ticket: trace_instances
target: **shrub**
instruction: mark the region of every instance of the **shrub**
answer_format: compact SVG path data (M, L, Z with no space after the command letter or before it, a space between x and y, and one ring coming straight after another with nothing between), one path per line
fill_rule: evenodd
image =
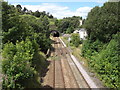
M90 40L85 40L83 43L82 51L82 55L86 57L91 58L91 56L93 56L100 52L102 49L104 45L101 41L97 40L94 42L93 42Z
M20 41L22 42L18 43L15 45L12 43L6 43L3 50L3 58L4 58L2 62L2 70L5 76L3 82L3 88L24 88L25 86L26 81L25 83L23 82L28 80L32 78L33 78L35 69L32 67L31 66L32 59L34 54L34 50L32 42L28 39L25 40L27 41Z
M71 36L71 41L70 42L73 46L78 47L80 43L80 39L79 34L75 33L74 32Z
M120 51L119 47L120 45L119 41L120 43L119 37L120 39L120 33L119 33L114 36L114 37L109 43L106 48L107 49L102 50L100 53L95 56L92 57L92 61L93 61L91 65L92 65L95 70L100 76L103 81L104 81L106 86L113 88L120 88L120 86L119 75L120 75L119 68L120 70L119 65L119 55Z

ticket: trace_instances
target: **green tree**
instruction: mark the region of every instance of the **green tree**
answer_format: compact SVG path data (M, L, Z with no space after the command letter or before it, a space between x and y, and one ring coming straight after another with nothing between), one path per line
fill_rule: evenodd
M32 27L30 27L26 21L19 16L14 16L16 17L11 17L9 22L9 26L12 27L8 29L8 32L3 32L4 37L3 38L3 43L9 42L9 41L14 43L15 44L17 40L20 41L25 40L26 37L32 34Z
M34 16L39 17L41 16L39 15L41 15L39 11L37 10L38 11L34 12Z
M69 27L71 28L67 28L66 33L71 34L69 33L73 33L74 29L73 27Z
M89 14L88 15L87 20L86 18L84 26L87 30L89 39L90 39L94 41L98 39L103 42L105 43L110 41L112 37L112 34L116 34L119 30L120 31L119 27L118 16L118 2L109 2L105 3L102 7L97 7L93 8Z
M2 2L2 27L3 31L7 32L10 27L9 24L10 19L9 21L10 17L12 17L17 15L17 9L12 5L8 5L8 2Z
M23 10L24 13L28 12L28 10L25 6Z
M74 29L78 28L80 24L79 25L79 20L82 18L78 16L74 16L72 17L67 17L60 20L56 20L55 23L55 24L58 28L59 31L63 33L72 33Z
M34 53L34 49L32 45L31 41L27 40L25 42L23 41L19 43L18 42L15 46L14 44L10 43L5 44L5 46L3 50L3 56L4 58L2 64L2 68L3 72L5 75L3 85L4 88L24 88L25 86L24 87L25 83L22 81L26 81L30 79L31 78L33 78L34 74L34 69L35 68L31 67L31 61L33 57Z
M15 8L17 8L20 13L22 9L22 6L19 4L15 6L17 7Z
M73 46L78 47L80 43L80 38L79 34L75 33L74 32L71 36L71 40L70 41Z
M119 53L120 53L119 50L120 42L119 37L120 39L120 23L118 17L119 17L118 6L120 3L120 2L106 2L108 3L103 3L105 4L101 7L94 7L89 13L87 18L83 26L87 29L88 34L88 38L86 41L85 40L82 48L82 52L83 56L89 58L88 62L91 68L98 74L100 78L104 83L107 87L116 88L120 88L120 82L118 79L119 75L120 75L118 66L119 60L118 52Z

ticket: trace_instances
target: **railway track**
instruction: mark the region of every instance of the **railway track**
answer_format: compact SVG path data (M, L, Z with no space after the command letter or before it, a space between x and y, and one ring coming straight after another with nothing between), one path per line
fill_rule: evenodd
M58 38L59 44L60 51L59 51L61 54L60 53L61 57L61 66L64 70L63 71L64 76L63 74L65 81L65 87L68 88L79 88L74 76L74 75L67 60L66 54L68 54L68 53L65 48L62 44Z
M81 73L76 66L77 65L73 62L69 52L67 50L61 42L59 39L59 41L62 48L63 46L62 50L64 54L63 56L65 56L65 59L69 65L70 68L74 76L73 76L78 85L78 88L89 88L89 86L85 80L84 79L82 75L81 74Z
M59 55L59 48L58 50L59 46L59 43L57 38L55 38L56 43L55 44L55 51L56 49L55 53L57 54L55 54L57 58L56 57L55 64L55 81L54 88L65 88L64 84L63 71L61 65L61 57Z
M69 52L63 44L59 38L55 37L53 38L54 42L52 46L54 47L54 50L51 51L51 57L55 57L51 59L54 59L49 61L51 62L49 67L47 68L49 69L44 78L44 84L42 85L46 86L46 85L52 88L78 88L78 89L81 88L89 88L90 90L90 87L86 80L84 78L80 71L79 72L78 68L72 59Z

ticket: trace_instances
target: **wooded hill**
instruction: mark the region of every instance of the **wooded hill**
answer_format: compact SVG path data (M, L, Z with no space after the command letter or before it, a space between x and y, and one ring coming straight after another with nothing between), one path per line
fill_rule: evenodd
M52 15L48 15L48 13L44 12L37 12L39 11L34 12L28 11L26 8L22 9L21 5L17 5L16 7L12 5L10 5L6 2L2 2L2 23L3 39L2 37L3 44L2 49L3 47L2 54L3 58L2 62L3 82L2 87L5 88L17 88L21 89L28 88L37 88L41 87L41 82L40 84L41 76L42 74L47 65L46 57L45 54L48 48L49 49L51 46L51 41L49 37L47 37L47 33L49 30L49 18L54 18L50 16Z

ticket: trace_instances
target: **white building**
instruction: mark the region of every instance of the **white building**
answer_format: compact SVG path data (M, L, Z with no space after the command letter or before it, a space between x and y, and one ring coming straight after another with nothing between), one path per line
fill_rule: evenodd
M87 32L87 30L83 28L79 30L79 34L81 39L85 40L88 35Z
M80 24L80 27L83 23L83 21L81 20L79 20Z
M87 36L87 32L86 29L82 28L80 30L76 30L72 33L79 33L80 39L81 39L85 40Z
M79 30L76 30L72 33L79 33Z

